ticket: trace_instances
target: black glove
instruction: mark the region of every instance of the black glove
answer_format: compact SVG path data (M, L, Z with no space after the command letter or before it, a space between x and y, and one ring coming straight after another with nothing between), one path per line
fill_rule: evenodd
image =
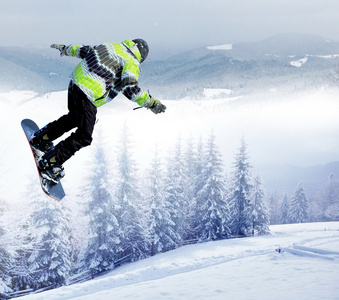
M151 110L153 113L157 114L163 112L165 112L166 108L166 106L162 104L159 100L157 100L152 97L150 97L150 100L147 106L145 106L146 108Z
M53 44L49 47L57 49L60 51L60 56L62 56L66 55L65 49L66 51L66 45L60 44Z

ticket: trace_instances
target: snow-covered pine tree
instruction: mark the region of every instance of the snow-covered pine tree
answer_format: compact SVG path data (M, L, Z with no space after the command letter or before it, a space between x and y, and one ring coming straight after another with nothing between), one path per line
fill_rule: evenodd
M0 299L7 293L12 291L10 287L11 283L11 278L9 275L9 271L12 267L14 261L13 258L13 254L8 249L8 242L5 235L5 230L2 222L6 204L1 198L0 200ZM0 164L1 174L6 174L6 170L4 170L3 165L1 160ZM2 149L1 151L1 157L7 157ZM3 189L3 184L0 187L0 195L2 195Z
M330 71L332 76L331 78L333 82L336 85L334 86L339 86L339 66L336 67L338 68L332 68Z
M87 203L85 213L89 219L89 239L86 247L80 256L78 270L91 270L93 275L109 270L114 269L114 263L117 258L116 249L120 247L119 232L119 225L116 216L116 205L108 181L109 177L107 167L108 163L103 150L101 146L96 146L95 151L92 169L85 195Z
M280 207L279 216L279 223L282 224L288 224L290 223L289 216L289 211L290 207L288 198L287 194L285 194Z
M129 138L130 136L127 125L125 123L122 133L120 143L118 158L119 171L117 185L117 191L116 195L118 207L117 213L118 211L117 217L120 228L120 234L119 238L121 242L119 252L119 257L124 257L128 256L130 261L135 261L144 258L148 255L149 247L146 230L142 225L142 220L141 211L137 206L138 201L141 196L137 184L137 177L136 164L132 157L131 150L132 146Z
M244 138L242 138L240 147L238 152L235 157L235 161L233 164L232 183L230 197L229 202L230 208L231 222L231 226L232 234L236 236L247 236L251 235L251 229L253 225L252 220L252 216L250 196L252 187L251 183L251 177L250 170L252 167L248 160L247 147Z
M167 171L165 181L166 200L172 205L173 209L171 212L171 217L175 224L175 231L180 235L180 240L175 242L179 243L187 238L187 234L189 226L188 209L188 201L186 192L187 190L187 180L185 170L185 163L183 159L183 155L181 137L178 138L173 151L169 155L167 162Z
M322 197L323 209L324 219L327 220L334 221L339 220L339 180L335 178L333 174L331 174L323 189Z
M265 235L269 233L269 215L267 206L265 202L265 192L263 188L262 179L258 176L254 178L253 190L251 196L252 211L253 221L253 228L252 235Z
M20 236L15 236L20 244L20 248L16 251L15 262L14 266L12 270L12 287L14 291L24 290L35 287L35 284L31 273L30 275L29 268L28 259L32 252L32 244L31 246L32 240L31 227L28 219L22 219L21 221L22 223L18 225L20 232Z
M42 197L40 189L35 177L28 186L25 195L25 204L21 203L15 208L17 220L15 230L12 231L13 236L12 237L15 241L16 253L15 258L15 262L12 269L12 287L13 291L18 291L37 288L39 287L34 280L32 271L30 269L30 265L28 261L34 249L34 241L35 231L32 230L31 217L36 203L35 199Z
M175 231L175 224L171 218L172 204L165 200L164 189L164 171L162 167L161 159L159 157L158 150L156 149L154 157L151 163L151 167L148 172L146 190L146 202L149 203L150 210L149 217L149 232L151 244L151 255L154 255L160 252L164 252L175 248L176 242L180 237Z
M34 196L36 208L30 217L32 231L32 241L33 249L31 254L28 259L29 271L36 285L35 288L41 288L51 286L57 287L65 284L70 273L72 261L71 260L71 233L69 225L69 219L67 219L62 203L48 199L42 195L40 190L35 192Z
M201 188L199 181L197 180L198 178L197 176L201 175L204 167L204 159L203 155L204 151L204 144L201 136L197 144L195 159L194 162L194 173L195 177L194 184L194 195L196 198L197 193Z
M185 237L186 240L190 240L195 239L196 218L196 197L195 180L197 176L197 171L199 159L193 141L192 137L189 137L186 142L184 151L183 158L185 162L184 169L185 176L184 177L187 181L185 184L186 189L185 192L187 199L187 203L188 207L187 212L187 227Z
M221 156L215 143L215 137L212 131L207 143L206 148L203 154L204 166L198 180L199 182L200 189L197 193L197 213L196 218L198 221L198 225L196 230L198 239L203 242L205 241L218 240L228 238L231 236L231 232L229 228L230 217L225 197L225 184L223 176L223 172Z
M301 182L299 184L296 189L291 201L290 206L289 216L290 216L291 223L303 223L307 221L308 221L308 202L305 191Z
M315 197L310 199L309 199L308 218L308 222L320 222L324 221L324 215L322 209L322 207L320 203L319 198ZM335 215L339 216L339 206L338 204L338 209L336 213L335 208L333 211L335 217Z
M203 186L203 182L202 171L204 167L204 161L203 157L204 149L204 145L201 135L196 146L193 167L193 176L192 174L193 181L192 186L193 190L194 206L190 209L192 209L192 216L190 222L190 229L189 238L193 239L197 239L198 237L197 229L199 224L199 220L196 218L197 212L197 205L196 201L198 193L202 188Z
M270 223L271 225L275 224L279 224L279 208L280 208L279 204L280 200L280 196L278 195L277 191L275 191L271 193L268 200L269 205L269 209Z
M3 227L3 224L0 222L0 299L6 295L8 293L12 291L11 287L10 289L11 283L11 278L9 274L14 262L13 255L7 248L7 244L5 235L5 231ZM3 203L0 202L0 221L4 213L2 206Z

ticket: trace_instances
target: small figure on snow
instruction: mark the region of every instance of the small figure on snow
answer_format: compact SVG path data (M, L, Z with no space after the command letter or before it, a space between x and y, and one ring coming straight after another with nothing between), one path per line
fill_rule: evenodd
M149 48L147 43L142 39L126 40L121 43L105 43L93 47L81 45L67 45L54 44L50 46L59 50L61 56L72 56L82 59L72 73L68 89L68 113L57 120L50 123L35 133L31 141L31 145L45 153L39 161L39 168L53 181L59 181L64 175L63 163L71 157L74 153L82 148L91 144L93 131L96 119L97 108L109 102L121 92L130 100L136 102L139 106L149 109L156 114L166 111L166 107L159 100L155 100L149 93L139 88L138 81L140 65L148 56ZM77 128L75 132L54 147L52 141L74 128Z

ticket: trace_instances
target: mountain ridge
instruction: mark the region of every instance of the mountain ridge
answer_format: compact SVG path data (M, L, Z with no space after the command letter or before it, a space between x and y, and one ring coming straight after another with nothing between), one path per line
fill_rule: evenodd
M148 89L163 98L174 99L180 99L189 96L197 98L203 97L203 88L225 88L233 90L235 95L248 94L258 89L268 89L279 86L290 89L305 89L331 83L330 70L337 67L339 54L339 42L329 40L315 35L297 34L278 34L262 41L235 44L230 47L221 49L210 47L204 47L181 53L164 60L158 61L147 60L143 63L140 78L140 86ZM32 90L42 93L67 89L69 76L79 60L72 58L61 58L49 49L35 48L0 47L0 59L2 66L0 73L0 91L17 90Z

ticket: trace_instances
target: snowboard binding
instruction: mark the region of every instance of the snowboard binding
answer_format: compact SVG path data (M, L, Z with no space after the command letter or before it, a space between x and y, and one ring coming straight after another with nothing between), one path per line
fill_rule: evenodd
M43 179L55 184L59 182L63 178L65 174L63 166L57 163L55 158L56 156L56 151L54 147L53 142L49 140L48 136L49 128L47 124L46 126L42 128L33 134L30 141L31 146L36 153L38 157L37 164L40 174Z
M52 141L50 141L47 134L49 130L48 125L47 125L33 134L31 137L30 143L32 147L42 152L46 153L50 151L54 146Z
M58 183L65 175L64 169L62 165L58 164L56 160L56 152L55 148L52 148L52 149L38 159L37 164L38 162L38 167L41 177L51 182Z
M42 178L50 182L57 184L65 175L64 169L63 166L61 166L57 165L59 166L54 166L49 168L43 169L42 169L39 167L40 174Z

